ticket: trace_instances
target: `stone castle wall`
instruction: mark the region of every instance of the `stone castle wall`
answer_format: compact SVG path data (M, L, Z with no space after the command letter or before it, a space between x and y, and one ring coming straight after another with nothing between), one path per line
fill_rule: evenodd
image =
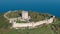
M13 28L24 27L33 27L44 24L44 23L49 24L53 22L54 18L54 17L51 18L47 20L44 20L36 22L26 23L18 23L14 22L12 26Z

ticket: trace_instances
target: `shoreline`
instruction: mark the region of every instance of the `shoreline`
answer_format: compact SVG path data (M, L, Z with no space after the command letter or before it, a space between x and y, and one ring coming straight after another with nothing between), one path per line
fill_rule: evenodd
M46 12L34 11L32 12L35 12L44 14L48 14L56 16L56 18L60 18L60 16L56 15ZM6 12L0 12L0 14L3 14L9 11L4 11ZM12 10L11 9L11 11L12 11ZM14 10L13 9L13 11L14 11ZM30 9L30 11L31 11L31 10Z

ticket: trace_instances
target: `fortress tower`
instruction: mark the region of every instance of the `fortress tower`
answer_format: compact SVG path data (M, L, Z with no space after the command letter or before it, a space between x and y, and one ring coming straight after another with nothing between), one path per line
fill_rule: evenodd
M22 11L22 17L23 19L27 19L28 17L28 12L26 11Z

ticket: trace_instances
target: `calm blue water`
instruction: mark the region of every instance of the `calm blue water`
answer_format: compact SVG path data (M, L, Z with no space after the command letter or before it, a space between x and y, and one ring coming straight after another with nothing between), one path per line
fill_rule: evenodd
M3 12L7 12L9 10L28 10L29 12L29 10L41 12L49 13L56 16L56 17L60 17L60 0L0 0L0 13Z

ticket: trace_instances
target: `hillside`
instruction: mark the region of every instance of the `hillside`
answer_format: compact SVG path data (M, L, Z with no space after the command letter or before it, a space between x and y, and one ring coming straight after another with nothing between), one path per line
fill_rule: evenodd
M9 20L5 19L3 15L4 15L4 13L0 13L0 34L60 34L60 18L55 18L53 23L48 25L44 24L40 26L36 27L38 28L28 29L28 27L25 29L21 28L23 29L10 29L11 25L8 21ZM48 14L45 14L33 12L29 12L30 14L29 15L33 17L30 17L34 20L33 21L36 21L38 19L38 20L42 20L43 18L50 17ZM38 16L36 15L39 14ZM19 14L20 14L20 13L19 12ZM35 19L36 19L36 20L35 20Z

